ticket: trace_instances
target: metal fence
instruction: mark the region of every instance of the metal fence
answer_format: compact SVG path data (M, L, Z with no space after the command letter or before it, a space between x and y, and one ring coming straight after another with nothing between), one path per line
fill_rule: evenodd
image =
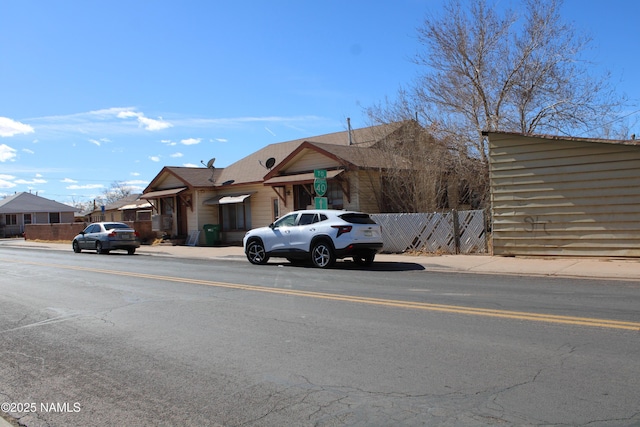
M444 213L411 213L389 214L372 214L371 217L382 226L384 243L383 251L389 253L400 253L410 251L437 253L467 254L472 253L487 253L487 232L485 212L481 210L461 211L454 211Z

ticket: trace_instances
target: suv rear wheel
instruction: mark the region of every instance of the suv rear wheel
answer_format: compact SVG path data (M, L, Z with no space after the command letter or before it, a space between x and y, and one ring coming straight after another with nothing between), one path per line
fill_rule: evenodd
M261 241L257 240L252 240L248 245L246 254L248 259L252 264L256 264L260 265L268 263L269 258L266 254L265 248Z
M358 265L363 266L369 266L373 264L375 256L375 253L368 253L364 254L360 254L353 257L354 262Z
M313 248L311 252L311 260L314 266L321 268L327 268L333 265L336 260L335 255L331 246L328 242L323 240L314 244Z

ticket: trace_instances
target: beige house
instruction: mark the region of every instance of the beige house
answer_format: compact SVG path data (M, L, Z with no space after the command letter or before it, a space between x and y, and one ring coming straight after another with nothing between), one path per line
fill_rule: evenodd
M385 156L375 148L376 143L398 131L403 123L345 131L270 145L225 168L164 167L143 192L141 198L153 204L153 230L171 235L191 239L208 224L219 225L221 242L232 243L240 242L246 231L252 228L267 225L283 214L294 210L314 207L314 170L326 170L328 187L326 195L329 208L365 211L374 213L379 211L377 200L380 196L381 172L385 167ZM200 233L196 244L205 244L205 233Z
M74 214L79 210L71 206L67 205L26 192L21 192L7 197L0 201L0 237L21 235L24 231L26 226L32 224L49 224L70 223L74 223Z
M152 210L152 204L147 200L140 198L141 194L131 194L113 203L108 204L104 206L94 206L94 208L86 217L86 222L116 221L120 222L125 221L147 221L151 220Z
M625 141L549 136L527 136L519 134L499 132L488 132L489 144L493 251L495 255L610 256L640 257L640 144L634 140Z

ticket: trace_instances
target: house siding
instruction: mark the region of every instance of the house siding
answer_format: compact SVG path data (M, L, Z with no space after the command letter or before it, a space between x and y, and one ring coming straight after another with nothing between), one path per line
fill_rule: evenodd
M331 169L340 166L338 162L326 156L321 153L310 150L305 150L302 155L295 159L295 163L292 163L286 170L287 173L295 173L312 171L316 169Z
M640 146L588 141L561 140L498 134L490 134L490 174L494 255L612 256L640 256L640 173Z
M348 173L347 177L349 181L351 200L348 202L345 195L344 200L344 209L372 213L380 213L378 202L375 195L380 194L381 188L379 180L375 178L371 171L357 171Z

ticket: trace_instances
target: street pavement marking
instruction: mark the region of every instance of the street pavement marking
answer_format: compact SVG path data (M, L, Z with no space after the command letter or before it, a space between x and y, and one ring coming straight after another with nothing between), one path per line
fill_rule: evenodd
M322 299L400 308L442 312L459 314L551 323L640 331L640 322L636 322L545 314L504 310L489 309L398 300L376 298L299 290L275 288L255 285L247 285L178 277L100 269L94 268L13 260L9 262L79 271L83 271L113 275L191 284L210 286L231 289Z

